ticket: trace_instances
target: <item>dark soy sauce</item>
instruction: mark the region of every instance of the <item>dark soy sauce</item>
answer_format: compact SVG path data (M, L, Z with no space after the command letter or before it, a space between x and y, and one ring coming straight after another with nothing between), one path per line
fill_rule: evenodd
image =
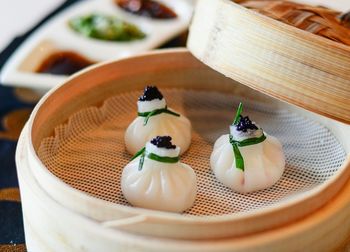
M36 72L43 73L58 75L70 75L75 73L82 69L95 63L78 54L74 52L68 51L62 51L60 52L56 52L52 54L43 61L39 67Z

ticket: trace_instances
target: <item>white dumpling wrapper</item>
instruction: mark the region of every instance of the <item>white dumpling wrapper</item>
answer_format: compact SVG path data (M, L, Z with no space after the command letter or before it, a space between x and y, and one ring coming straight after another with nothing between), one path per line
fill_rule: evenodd
M156 115L149 118L147 125L144 125L144 117L138 116L128 127L125 134L125 142L127 151L132 155L136 154L139 150L145 146L145 144L156 136L163 136L167 135L172 137L172 141L176 146L180 147L180 155L187 151L191 143L191 123L184 115L176 116L165 113L160 114ZM160 100L156 99L157 100L138 102L138 112L148 112L157 109L164 108L166 104L164 99ZM169 108L171 110L177 113L176 111Z
M210 158L210 165L217 179L226 186L239 193L247 193L268 188L275 184L281 177L285 168L285 159L281 143L276 138L265 133L266 139L262 142L258 144L242 147L238 147L244 160L244 172L236 167L235 159L232 145L229 141L229 134L221 136L215 143L213 151Z
M137 158L130 162L124 169L122 173L121 184L122 191L124 196L131 205L138 207L156 210L174 212L180 213L190 208L194 203L197 192L197 181L196 174L190 166L180 162L174 163L164 163L152 160L146 156L144 160L142 171L138 170L139 166L140 157ZM146 151L150 151L161 156L174 156L179 155L179 147L175 150L170 150L163 148L159 148L147 142Z

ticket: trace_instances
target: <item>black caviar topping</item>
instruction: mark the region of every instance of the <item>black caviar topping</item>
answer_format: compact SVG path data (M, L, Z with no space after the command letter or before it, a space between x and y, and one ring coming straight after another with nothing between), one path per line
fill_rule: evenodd
M156 99L162 100L163 98L163 96L156 86L146 86L144 90L144 91L143 95L140 96L138 100L141 101L150 101Z
M240 118L238 124L237 123L236 128L238 131L247 132L248 128L250 130L258 130L258 127L250 120L248 116L244 117L240 115Z
M171 141L173 139L169 136L158 136L154 138L151 141L152 144L160 148L173 149L177 148L175 147L177 146L173 145Z

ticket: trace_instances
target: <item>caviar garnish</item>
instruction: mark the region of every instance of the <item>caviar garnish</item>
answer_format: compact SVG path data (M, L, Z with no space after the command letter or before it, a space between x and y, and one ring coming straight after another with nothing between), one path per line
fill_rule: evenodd
M177 148L175 147L177 146L173 145L171 141L173 139L169 136L158 136L154 138L151 141L152 144L160 148L173 149Z
M235 125L238 131L247 132L249 128L249 130L258 130L258 127L250 120L248 116L244 117L241 114L243 110L243 105L244 104L240 103L237 110L234 120L233 125Z
M236 128L238 131L247 132L249 130L258 130L258 127L250 120L248 116L244 117L240 115L240 118L237 125L236 124Z
M149 86L145 87L143 95L140 96L138 100L141 101L150 101L156 99L162 100L163 98L163 96L156 86Z

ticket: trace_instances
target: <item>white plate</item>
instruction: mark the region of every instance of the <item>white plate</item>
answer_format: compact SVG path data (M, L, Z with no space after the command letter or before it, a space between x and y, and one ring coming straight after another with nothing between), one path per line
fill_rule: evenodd
M193 2L188 0L157 0L168 6L175 11L178 16L176 19L166 20L158 20L140 16L129 13L123 10L116 5L113 0L90 0L76 3L66 10L57 15L31 35L8 60L0 74L1 81L4 85L19 86L42 90L47 90L66 80L68 76L37 73L35 71L46 57L56 51L73 51L93 61L97 62L126 57L155 48L159 46L177 35L185 31L189 25L193 10ZM87 38L77 33L68 27L68 22L71 18L92 13L99 13L116 16L123 20L137 25L146 35L145 39L129 42L111 42Z

